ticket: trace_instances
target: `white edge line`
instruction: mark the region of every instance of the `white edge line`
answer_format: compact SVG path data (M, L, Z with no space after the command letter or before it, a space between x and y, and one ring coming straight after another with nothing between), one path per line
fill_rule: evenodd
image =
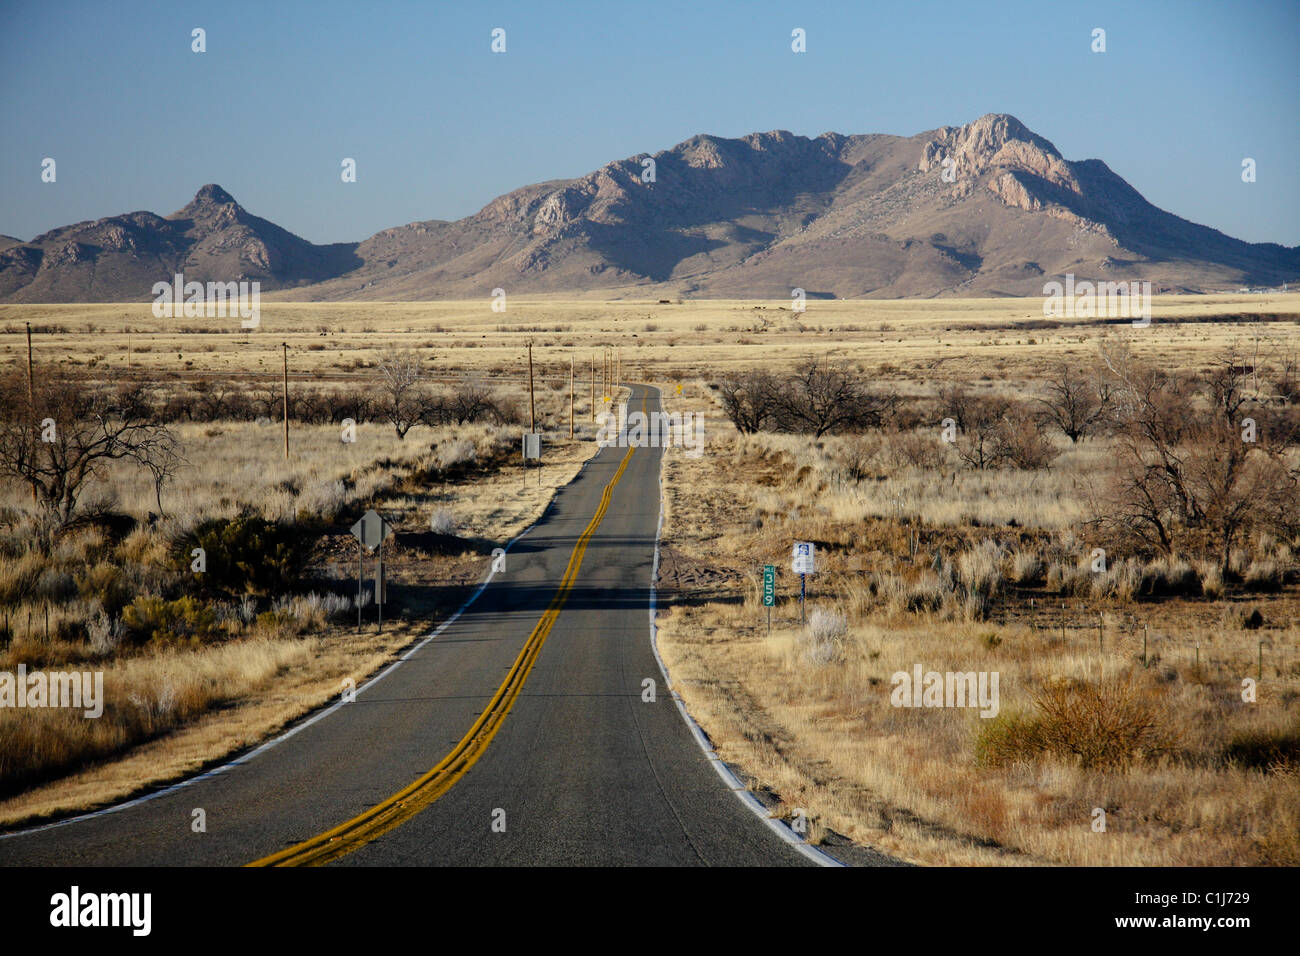
M0 834L0 841L16 837L30 835L109 815L154 800L228 771L249 762L263 753L272 749L346 704L339 700L258 747L224 764L166 787L118 804L41 825ZM476 600L491 582L495 573L489 560L487 574L474 592L450 617L398 659L355 691L358 696L373 687L446 629ZM543 512L537 519L505 546L504 551L508 553L511 547L536 527L549 513L555 502L554 494ZM585 461L573 480L582 474L595 455Z
M770 813L757 798L731 771L713 749L707 737L688 711L680 695L673 689L670 676L657 646L657 627L656 623L657 595L656 583L660 561L660 542L664 513L663 479L664 455L661 449L659 476L659 515L655 538L654 558L649 591L649 626L651 647L665 682L665 688L669 691L678 710L695 740L728 789L770 829L805 857L823 867L844 867L845 864L804 841L785 824Z

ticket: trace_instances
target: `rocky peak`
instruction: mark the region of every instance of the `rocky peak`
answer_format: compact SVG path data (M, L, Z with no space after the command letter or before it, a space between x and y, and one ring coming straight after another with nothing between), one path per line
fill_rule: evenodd
M1014 117L1006 114L988 114L962 127L942 127L924 144L918 168L925 172L942 164L946 158L954 159L959 178L978 176L991 170L1022 171L1077 192L1078 186L1068 164L1052 143L1032 132Z
M199 189L192 203L197 205L210 204L237 204L230 194L217 184L206 184Z
M183 220L187 219L207 222L212 221L215 225L230 224L239 220L243 211L234 198L220 186L215 184L208 184L200 188L191 202L168 218L175 220Z

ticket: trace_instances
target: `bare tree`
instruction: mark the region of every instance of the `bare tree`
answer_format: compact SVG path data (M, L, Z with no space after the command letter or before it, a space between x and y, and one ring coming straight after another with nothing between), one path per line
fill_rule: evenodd
M1013 407L1002 420L996 436L1000 459L1013 467L1026 470L1048 469L1060 452L1044 432L1042 422L1026 409Z
M1255 370L1246 371L1232 347L1219 355L1208 372L1197 378L1177 377L1135 360L1128 348L1108 343L1101 355L1112 377L1116 397L1118 448L1106 508L1097 521L1154 549L1169 553L1182 546L1210 549L1226 575L1232 547L1253 530L1295 534L1298 471L1285 457L1290 432L1268 427L1269 419L1244 382Z
M1076 370L1068 363L1061 363L1047 386L1048 398L1039 400L1045 420L1059 428L1074 443L1085 437L1103 422L1109 410L1110 398L1110 382L1098 375L1089 376Z
M1211 406L1222 414L1230 426L1236 423L1243 407L1250 403L1258 400L1258 369L1253 359L1248 359L1239 353L1235 342L1214 358L1204 380L1209 392Z
M775 380L768 372L759 370L727 374L722 378L718 387L724 411L741 433L755 433L774 424L778 386Z
M937 397L940 408L944 416L952 418L959 432L963 433L967 430L966 409L971 396L968 390L959 383L948 381L940 384L937 390Z
M478 382L468 381L453 389L443 402L445 417L450 421L460 425L490 417L499 417L499 413L492 393Z
M792 377L779 388L774 397L775 417L781 430L813 434L817 438L838 429L858 429L881 426L897 403L892 395L870 391L863 387L844 364L812 359L798 366Z
M390 349L379 358L378 366L384 379L382 387L383 396L380 407L381 414L394 428L399 439L403 439L411 427L424 421L428 410L428 400L420 380L423 371L419 357L410 349Z
M1279 360L1278 370L1274 382L1274 386L1280 399L1283 404L1292 405L1300 404L1300 355L1294 350L1287 354L1283 354Z
M174 478L182 467L187 463L183 456L180 444L170 432L164 431L145 454L133 453L131 457L136 460L149 471L154 485L156 505L160 516L165 514L161 499L162 490L166 482Z
M967 424L964 432L958 436L955 446L959 458L968 465L981 470L996 467L1004 461L1006 450L1003 440L1005 421L1010 409L1010 403L1004 398L996 396L974 396L966 394L960 404L960 413Z
M152 471L159 499L163 482L176 471L176 440L167 428L156 421L144 386L134 381L110 387L64 371L41 378L29 399L23 378L12 373L0 382L0 474L31 486L46 518L46 532L72 523L88 481L103 474L104 468L114 460L131 460Z

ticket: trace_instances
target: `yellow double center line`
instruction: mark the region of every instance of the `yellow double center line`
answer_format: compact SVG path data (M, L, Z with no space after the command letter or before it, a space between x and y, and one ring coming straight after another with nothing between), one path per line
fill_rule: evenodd
M252 862L247 866L315 866L325 864L356 850L414 817L448 791L480 758L501 726L519 695L530 671L573 586L589 540L605 516L615 487L625 471L634 449L629 447L612 479L604 488L600 503L591 521L577 541L562 579L550 604L532 631L502 684L471 728L450 753L429 771L404 789L343 824L300 843Z

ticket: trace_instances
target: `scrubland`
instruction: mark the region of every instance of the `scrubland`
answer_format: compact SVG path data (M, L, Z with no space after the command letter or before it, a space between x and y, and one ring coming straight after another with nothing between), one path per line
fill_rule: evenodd
M103 671L106 706L98 719L60 708L6 708L0 715L0 820L11 823L93 806L185 774L257 742L338 694L345 678L359 684L453 610L486 571L489 552L523 530L595 450L590 421L578 422L574 441L567 437L568 394L547 389L536 397L547 467L524 471L519 460L518 396L478 390L500 406L462 423L411 424L403 439L379 408L348 424L313 424L360 393L378 403L382 387L372 381L315 392L291 382L289 453L285 456L282 403L249 404L247 392L198 379L168 381L151 375L136 356L132 371L100 378L81 369L75 387L104 392L106 410L126 415L113 397L141 386L151 405L144 417L166 429L173 457L160 488L135 456L96 459L67 521L58 514L60 502L10 476L0 495L0 671ZM397 532L385 546L388 600L382 632L378 629L370 555L361 593L357 591L358 546L347 529L370 507L382 513ZM65 429L58 449L69 456L104 435L90 426ZM48 379L58 377L47 348L36 352L38 405ZM7 425L5 460L22 442L39 440ZM9 378L21 406L27 384L21 372ZM426 397L452 394L446 385L423 382ZM207 567L194 571L194 547L202 545Z
M767 377L797 364L775 361L697 381L712 410L707 453L697 460L670 450L666 463L660 644L676 687L723 757L780 797L782 815L807 814L813 840L852 839L919 863L991 865L1296 865L1300 851L1300 583L1294 381L1287 378L1300 327L1274 325L1263 342L1276 388L1268 384L1265 359L1244 358L1249 331L1225 321L1191 358L1153 378L1137 374L1141 330L1095 329L1071 368L1106 370L1098 355L1127 356L1125 372L1151 399L1128 407L1119 387L1109 397L1122 412L1073 442L1043 414L1063 373L1025 352L993 383L930 372L891 386L865 374L862 423L816 436L800 431L782 380L766 428L744 421ZM984 717L978 707L899 707L891 701L896 673L998 673L1000 706ZM1158 468L1157 448L1170 453L1178 479L1199 501L1198 511L1181 514L1171 492L1136 480ZM811 576L804 624L789 558L794 541L815 542L818 570ZM1242 415L1256 415L1273 437L1239 455L1237 433ZM778 598L769 629L762 597L762 566L776 565ZM1009 402L1009 415L983 423L979 411L987 401ZM1212 406L1247 393L1232 422ZM981 461L980 437L1007 453ZM1170 541L1163 548L1151 520L1167 522ZM1141 493L1170 495L1142 508Z
M1208 400L1176 389L1228 363L1235 386L1254 397L1267 440L1288 421L1275 376L1260 386L1254 367L1277 372L1300 343L1300 296L1157 298L1153 325L1043 318L1038 300L810 302L804 314L774 302L512 302L503 315L483 303L263 303L262 328L251 334L204 319L154 320L146 305L0 307L0 364L23 370L26 321L35 327L36 364L114 379L133 371L162 396L190 395L167 419L186 461L157 496L148 471L115 461L87 489L81 522L37 547L31 493L19 481L5 484L0 603L10 614L0 666L105 667L115 716L100 729L22 724L3 714L4 821L95 803L246 746L337 692L340 676L369 673L446 611L464 590L430 584L474 580L492 544L522 528L592 452L592 360L599 406L602 350L617 349L622 379L660 385L670 408L706 414L705 455L667 454L660 642L675 686L725 758L813 820L814 839L852 838L920 863L1293 865L1300 860L1300 629L1300 546L1268 481L1295 465L1295 445L1270 446L1271 473L1252 454L1224 485L1245 511L1224 548L1205 526L1180 526L1167 548L1121 508L1118 466L1155 453L1109 425L1073 441L1039 417L1065 367L1093 379L1101 346L1172 374L1162 411ZM187 593L182 546L201 524L252 517L307 533L314 543L293 585ZM881 398L869 416L813 436L779 413L759 429L738 431L728 407L729 387L758 371L780 376L813 359ZM418 353L435 392L472 388L498 399L499 418L412 428L405 440L371 407L351 443L340 442L341 410L382 394L383 363L396 347ZM408 615L354 637L355 550L345 528L372 505L400 522L393 569ZM892 707L891 676L920 664L925 671L999 672L1000 708L995 718L970 709ZM529 417L525 344L532 341L539 427L549 436L545 487L521 484L516 443ZM802 626L788 558L794 540L816 542L819 560ZM289 344L292 456L285 462L277 410L282 341ZM760 591L763 564L780 569L770 637ZM1213 446L1223 434L1175 434L1173 448ZM570 360L576 372L576 442L568 444ZM1212 504L1210 467L1188 477ZM1242 700L1246 678L1256 678L1255 701ZM227 391L249 399L222 411Z

